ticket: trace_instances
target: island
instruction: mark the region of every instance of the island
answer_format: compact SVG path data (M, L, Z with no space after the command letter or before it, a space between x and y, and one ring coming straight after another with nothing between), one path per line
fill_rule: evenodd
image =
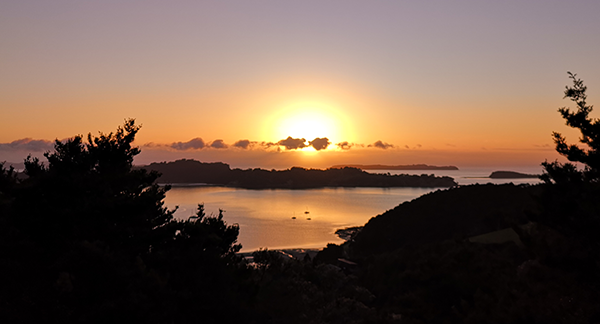
M342 168L346 167L357 168L363 170L460 170L455 166L435 166L423 164L401 165L384 165L378 164L370 165L350 164L348 165L335 165L331 167L332 169L337 168Z
M161 177L156 181L161 184L216 185L250 189L302 189L332 187L407 187L446 188L458 185L453 178L445 176L441 177L430 175L396 175L368 173L357 168L347 167L325 169L307 169L299 167L294 167L284 170L246 169L231 169L229 165L221 162L207 163L189 159L183 159L171 162L163 162L137 167L161 173Z
M533 174L528 174L511 171L495 171L490 174L489 178L496 179L518 179L535 178L539 178L539 175Z

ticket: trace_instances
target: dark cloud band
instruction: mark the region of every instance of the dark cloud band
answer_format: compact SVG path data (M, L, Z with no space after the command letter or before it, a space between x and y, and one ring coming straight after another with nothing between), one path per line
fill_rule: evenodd
M17 140L8 143L0 143L0 150L5 151L19 151L42 152L47 151L53 149L54 142L45 140L36 140L29 138L25 138Z
M367 146L370 147L371 147L383 149L394 148L394 145L387 143L383 142L380 140L379 140L374 143Z
M216 141L211 142L209 146L212 148L220 149L224 149L228 147L228 145L224 143L224 141L220 139L214 140Z
M251 141L247 139L239 140L230 145L225 143L221 138L207 143L201 138L195 138L185 142L174 142L170 144L162 144L148 143L143 145L146 147L164 147L176 150L198 150L207 148L210 149L226 149L230 147L243 150L254 148L270 149L274 147L279 151L283 149L288 150L296 150L308 147L312 147L318 151L325 150L332 144L327 137L317 138L307 142L305 138L294 138L290 136L277 142L261 142ZM337 148L343 150L349 150L353 148L363 148L365 147L383 149L396 148L394 145L379 140L374 143L369 145L353 143L346 141L340 142L336 144ZM8 144L0 144L0 148L3 145L17 145L10 143ZM26 141L26 139L19 141Z
M313 147L314 149L318 151L324 149L325 149L331 144L328 138L315 138L314 140L309 142L309 145Z
M305 144L306 140L303 138L299 139L293 138L289 135L288 138L283 140L281 140L276 144L283 146L288 150L292 150L299 149L309 146Z
M169 145L170 148L177 150L203 149L206 145L202 138L195 138L191 140L186 142L175 142Z
M247 140L240 140L234 143L233 146L238 148L247 149L248 149L251 143L250 141L246 139Z

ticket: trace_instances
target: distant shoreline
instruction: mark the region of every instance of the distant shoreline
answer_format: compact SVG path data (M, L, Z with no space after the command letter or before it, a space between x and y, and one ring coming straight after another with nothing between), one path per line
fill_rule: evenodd
M460 170L455 166L435 166L423 164L401 165L387 165L375 164L369 165L351 164L335 165L330 168L337 169L347 167L356 168L364 170Z
M306 189L332 187L418 187L426 188L441 187L452 187L457 185L453 178L446 176L422 175L396 175L368 173L357 168L344 167L323 170L317 169L307 169L295 167L282 171L258 169L231 169L229 165L221 162L213 163L204 163L199 161L182 159L172 162L153 163L149 165L137 167L159 172L161 175L157 182L174 184L212 185L251 189Z
M510 171L495 171L490 174L489 178L494 179L518 179L535 178L539 178L539 174L527 174L518 172Z

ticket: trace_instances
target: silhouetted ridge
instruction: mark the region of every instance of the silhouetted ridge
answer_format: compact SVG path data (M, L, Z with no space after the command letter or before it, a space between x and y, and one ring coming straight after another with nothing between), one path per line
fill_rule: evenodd
M423 164L401 165L383 165L379 164L369 165L351 164L353 165L335 165L330 168L338 168L351 167L360 169L365 170L460 170L455 166L435 166Z
M203 163L198 161L185 159L172 162L153 163L143 168L150 170L157 171L162 174L157 182L170 184L181 183L198 183L254 189L273 188L301 189L327 187L450 187L458 184L450 177L438 177L431 175L396 175L368 173L356 168L334 168L325 170L315 169L306 169L299 167L283 170L245 169L231 169L226 163Z
M489 184L465 186L448 190L438 191L424 195L412 201L404 203L376 217L372 218L356 236L351 246L353 251L366 255L388 251L392 251L407 244L422 244L456 238L464 238L482 234L505 228L517 223L525 223L527 218L525 212L537 209L532 193L536 187L521 187L510 184L500 185Z
M495 171L490 174L489 178L496 179L509 179L530 178L539 178L540 176L541 175L529 174L522 173L511 171Z
M231 179L232 171L229 165L221 162L207 163L189 159L184 159L173 162L167 162L153 163L143 168L150 170L155 170L162 174L158 180L162 183L195 183L218 184L227 184Z

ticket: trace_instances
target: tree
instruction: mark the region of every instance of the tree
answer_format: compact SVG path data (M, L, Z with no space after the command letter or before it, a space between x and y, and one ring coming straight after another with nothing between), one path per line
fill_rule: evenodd
M241 302L233 297L243 295L245 263L235 254L241 247L236 243L239 227L225 224L222 214L216 217L206 216L201 205L195 220L179 221L173 219L174 210L168 210L163 203L168 187L160 187L155 182L160 174L133 167L133 158L141 151L132 144L140 128L132 118L114 132L93 136L89 134L86 141L79 135L65 141L55 141L54 150L44 154L47 164L29 156L25 162L26 179L20 180L12 170L0 166L0 284L0 322L141 322L148 323L171 322L196 322L194 303L217 305L203 317L217 320L228 307L227 318L239 321Z
M168 187L160 187L154 182L160 174L140 169L133 169L133 157L141 152L131 144L140 128L133 119L129 119L114 133L105 134L101 133L95 138L90 133L86 144L81 136L76 136L63 142L56 140L53 151L44 154L48 162L47 167L37 159L28 157L25 163L25 172L29 177L23 181L16 193L15 207L20 211L14 215L16 221L20 226L27 227L36 238L48 242L67 244L74 240L102 241L112 247L117 247L121 250L127 249L134 255L148 250L151 238L164 230L164 225L171 221L173 213L162 206Z
M583 169L572 163L542 162L545 171L541 178L545 183L544 190L540 198L541 213L533 219L542 225L539 236L533 238L538 241L538 250L543 251L548 264L552 263L564 268L577 269L577 273L593 278L595 287L600 287L600 279L597 275L600 262L600 238L597 234L600 230L600 173L600 120L589 117L593 107L587 103L586 87L577 75L569 72L569 76L573 81L573 86L567 86L563 96L576 103L577 110L573 111L565 107L558 109L568 126L578 129L581 134L579 141L583 146L568 144L565 138L558 131L552 134L557 152L572 162L582 163ZM553 242L555 248L548 248L548 242Z
M0 161L0 214L3 207L10 204L11 200L11 194L13 189L17 182L16 176L16 172L12 166L7 169L4 168L5 163Z
M577 78L576 74L568 72L569 76L573 81L573 87L566 86L564 98L569 98L576 103L577 111L573 112L568 108L564 107L558 109L568 126L579 129L581 133L581 137L579 141L587 146L583 148L573 144L569 145L561 134L557 132L552 133L557 152L565 157L570 161L584 164L584 169L579 171L573 163L545 162L541 163L545 170L541 178L547 183L585 182L592 183L596 183L600 181L600 120L589 117L589 113L592 111L593 107L586 102L587 97L586 92L587 88L581 79Z

